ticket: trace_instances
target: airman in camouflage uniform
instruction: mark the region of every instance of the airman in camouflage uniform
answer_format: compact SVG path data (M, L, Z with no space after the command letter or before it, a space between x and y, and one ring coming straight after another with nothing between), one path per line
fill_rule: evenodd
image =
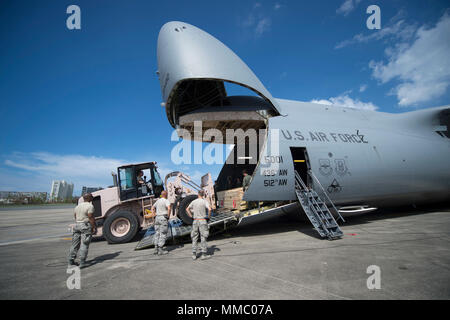
M79 204L74 210L74 217L76 221L76 224L73 230L72 243L69 253L68 260L69 260L68 267L76 266L75 261L78 251L80 255L80 268L83 268L87 266L86 260L91 239L93 234L96 234L97 230L93 216L94 212L94 207L91 202L94 199L90 193L83 196L84 202Z
M209 235L209 229L208 222L211 216L211 209L208 202L204 198L204 191L200 190L198 194L198 199L192 201L186 211L190 217L194 219L192 227L191 237L192 239L192 249L193 253L192 256L193 260L197 260L197 246L199 235L201 239L201 250L202 254L201 259L203 260L211 257L207 255L207 239ZM206 210L208 210L208 215L206 215Z
M167 191L162 191L160 200L159 198L152 207L152 209L156 214L154 227L155 229L154 240L155 250L154 254L163 255L169 252L163 248L167 237L168 229L168 221L170 217L170 209L171 205L167 197Z

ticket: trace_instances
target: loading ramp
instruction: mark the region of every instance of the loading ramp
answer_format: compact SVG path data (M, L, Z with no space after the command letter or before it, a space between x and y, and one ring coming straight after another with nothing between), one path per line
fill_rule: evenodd
M218 234L236 226L244 225L262 221L262 220L273 217L279 214L283 214L287 210L295 205L295 203L278 202L265 206L238 212L232 211L218 212L212 215L209 223L210 231L210 235ZM184 224L180 226L169 226L167 238L167 242L175 243L178 242L190 242L190 234L193 226ZM153 240L154 238L154 233L147 232L135 248L135 250L139 250L149 248L154 246Z
M214 234L225 231L227 228L238 224L237 216L232 212L224 212L216 215L212 216L208 224L210 228L210 234ZM192 229L192 225L186 225L184 224L180 226L170 226L168 231L167 240L172 241L173 244L178 240L180 240L185 237L190 236ZM139 250L148 248L153 246L154 236L155 233L149 233L147 232L143 239L139 242L135 249L135 250Z
M313 188L308 188L303 181L297 171L295 171L295 192L300 204L314 228L322 238L327 238L331 240L337 239L342 237L343 233L324 201ZM221 233L231 228L241 225L258 222L265 218L274 216L282 213L291 208L296 203L277 202L270 205L239 212L233 211L228 211L213 213L209 222L210 231L210 235ZM192 225L187 225L183 224L178 226L169 226L167 238L167 242L189 242L192 229ZM154 246L154 233L147 232L134 250L139 250L149 248ZM337 209L336 209L318 180L315 182L321 187L325 197L335 210L340 219L345 222ZM311 171L308 172L312 179L317 179Z

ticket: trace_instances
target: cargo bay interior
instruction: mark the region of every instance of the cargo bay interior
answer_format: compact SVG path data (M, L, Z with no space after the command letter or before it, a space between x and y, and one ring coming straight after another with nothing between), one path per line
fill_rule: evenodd
M234 149L230 154L216 181L216 191L228 190L242 186L242 173L244 169L251 176L255 169L267 135L267 122L270 117L277 115L271 103L252 89L235 83L214 79L193 79L181 81L172 92L168 100L170 110L166 110L170 119L173 124L178 124L178 128L187 130L191 136L192 140L199 140L206 142L234 144ZM254 133L238 137L233 135L233 141L226 141L228 129L239 130L248 133L249 128ZM218 141L217 136L205 134L208 129L216 129L222 139ZM194 135L195 121L201 121L201 137L198 132ZM228 95L228 93L236 94L240 95Z

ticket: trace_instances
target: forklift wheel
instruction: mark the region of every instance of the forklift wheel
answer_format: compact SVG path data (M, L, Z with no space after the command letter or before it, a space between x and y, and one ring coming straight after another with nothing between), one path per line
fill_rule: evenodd
M136 234L138 230L138 221L135 215L128 211L119 210L108 216L104 224L103 229L104 236L107 241L111 244L118 243L125 243L130 241Z
M186 210L192 201L193 201L199 197L196 195L188 195L181 201L178 212L178 216L184 223L188 225L192 225L193 219L187 214Z

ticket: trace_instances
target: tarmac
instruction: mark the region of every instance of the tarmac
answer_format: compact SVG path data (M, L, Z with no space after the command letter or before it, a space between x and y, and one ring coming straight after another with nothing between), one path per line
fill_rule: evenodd
M142 232L131 243L111 245L102 239L91 244L88 258L92 265L81 270L80 289L69 289L66 282L72 274L67 272L67 256L71 242L68 226L73 220L73 206L0 209L0 299L194 299L216 299L220 300L263 299L450 299L450 205L435 207L388 209L346 218L346 223L340 223L344 234L343 239L331 241L320 239L309 223L281 218L227 231L227 233L212 237L208 240L210 259L192 261L190 243L168 246L169 254L164 256L153 256L153 249L134 251ZM368 285L378 283L380 288ZM380 276L373 283L375 274Z

